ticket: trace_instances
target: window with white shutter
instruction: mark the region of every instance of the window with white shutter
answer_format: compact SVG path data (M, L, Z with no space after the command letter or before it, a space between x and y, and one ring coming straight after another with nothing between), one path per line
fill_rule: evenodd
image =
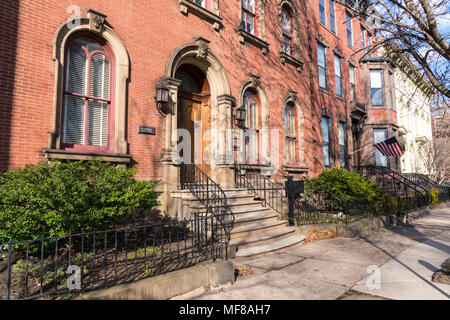
M111 151L112 141L109 141L112 117L112 103L110 95L111 89L111 55L107 48L89 38L78 38L69 45L67 52L64 101L62 140L64 148L82 151Z

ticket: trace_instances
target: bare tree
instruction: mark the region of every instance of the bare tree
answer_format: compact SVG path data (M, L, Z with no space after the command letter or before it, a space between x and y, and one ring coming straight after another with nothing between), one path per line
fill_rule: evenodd
M378 50L382 46L386 55L395 54L406 54L421 71L424 78L440 93L447 99L450 99L450 48L448 40L450 36L448 32L444 33L438 23L438 19L450 18L449 8L450 0L354 0L337 0L340 4L346 7L353 17L363 17L371 28L375 31L377 38L370 47L366 47L366 55Z

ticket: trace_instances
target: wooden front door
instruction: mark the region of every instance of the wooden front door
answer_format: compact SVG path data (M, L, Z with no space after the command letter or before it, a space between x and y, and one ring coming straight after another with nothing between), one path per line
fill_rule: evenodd
M200 169L208 175L210 175L211 171L210 165L211 153L210 147L211 143L211 139L209 131L211 127L210 96L180 91L179 96L177 124L179 129L180 128L186 129L190 134L191 158L191 163L195 163Z

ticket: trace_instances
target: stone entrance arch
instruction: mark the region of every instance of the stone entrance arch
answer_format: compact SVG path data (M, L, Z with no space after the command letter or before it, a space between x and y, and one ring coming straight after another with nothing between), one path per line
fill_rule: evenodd
M173 161L176 157L174 154L174 149L177 144L177 137L176 133L177 125L177 114L178 92L181 82L175 75L179 67L186 64L193 65L203 72L209 84L211 97L211 129L216 131L211 136L212 154L211 167L211 178L222 186L231 184L229 170L226 164L229 160L226 155L232 155L232 152L226 152L226 148L231 148L231 143L226 138L226 130L231 129L232 125L231 113L234 99L231 95L230 85L225 70L220 62L208 47L209 41L200 37L194 39L194 43L179 48L172 53L166 66L163 82L169 89L169 94L173 112L165 117L165 145L162 159L162 163L164 167L164 183L166 192L176 189L178 180L178 169L176 165Z

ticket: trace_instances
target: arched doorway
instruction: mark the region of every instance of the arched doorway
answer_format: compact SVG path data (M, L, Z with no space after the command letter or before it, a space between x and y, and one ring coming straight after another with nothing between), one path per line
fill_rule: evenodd
M197 67L191 64L183 64L176 70L175 79L182 81L178 89L177 108L177 129L185 129L189 133L190 159L182 158L189 163L194 163L204 172L209 176L211 172L210 160L211 161L210 147L211 139L210 135L211 123L211 96L209 84L205 74ZM188 145L185 140L184 146ZM180 139L187 138L186 136Z

